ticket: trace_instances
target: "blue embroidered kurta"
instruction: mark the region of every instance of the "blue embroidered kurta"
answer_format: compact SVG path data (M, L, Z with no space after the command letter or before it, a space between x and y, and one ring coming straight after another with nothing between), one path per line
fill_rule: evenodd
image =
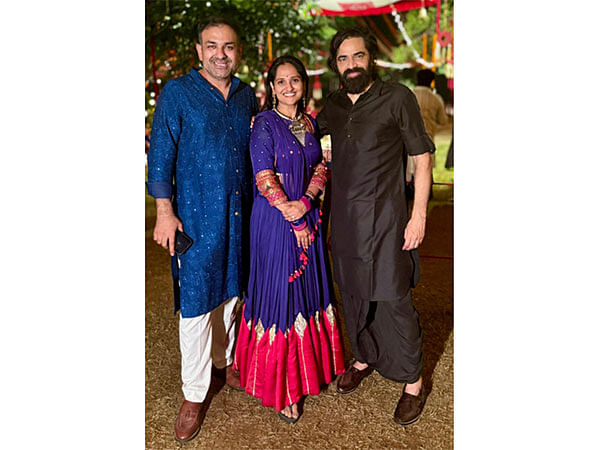
M180 308L182 317L189 318L209 312L231 297L240 296L245 287L247 276L248 225L250 206L252 173L248 150L251 118L258 110L255 94L251 88L234 76L227 99L214 87L204 79L195 68L190 73L170 81L162 89L154 116L148 160L148 193L155 198L173 198L174 211L182 222L184 231L195 241L185 254L173 257L172 264L175 296L175 312Z

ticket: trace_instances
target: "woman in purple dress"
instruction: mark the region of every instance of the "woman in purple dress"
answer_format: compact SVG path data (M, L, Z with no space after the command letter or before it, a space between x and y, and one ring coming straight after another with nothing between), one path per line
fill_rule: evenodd
M303 111L307 104L308 76L302 63L294 57L284 56L275 60L269 69L266 82L267 101L262 112L256 116L251 134L250 149L256 185L250 225L250 268L248 294L244 306L233 366L240 370L241 385L246 392L262 400L263 405L275 408L284 422L293 423L299 419L298 402L305 396L318 394L322 386L331 382L334 376L344 371L344 362L338 315L331 302L333 297L326 259L318 194L323 190L329 174L323 159L320 144L315 132L315 121Z

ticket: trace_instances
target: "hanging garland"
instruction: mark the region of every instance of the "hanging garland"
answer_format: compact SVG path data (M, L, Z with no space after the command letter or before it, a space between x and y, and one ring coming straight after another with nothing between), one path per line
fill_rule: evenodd
M434 34L433 39L433 50L432 59L439 60L446 63L446 73L449 78L453 78L452 55L452 34L448 29L441 31L439 28L440 23L439 10L439 2L436 20L437 29L438 33ZM427 34L423 35L424 42L423 45L423 56L421 56L413 46L413 42L409 36L405 28L400 15L394 5L390 5L392 9L391 13L406 43L412 51L416 62L428 68L435 68L434 62L429 62L425 59L427 43ZM395 63L384 61L378 59L375 64L380 67L396 69L407 69L413 67L414 63ZM329 69L323 68L324 69L306 70L309 76L321 75ZM448 16L447 0L445 0L446 6L444 13L445 28L448 28ZM441 48L447 51L442 55Z
M307 69L306 71L308 76L313 76L320 75L328 71L328 69L326 68L322 68L320 69Z
M442 31L439 30L439 13L437 18L438 22L438 41L441 47L446 47L452 43L452 34L448 28L448 0L445 0L444 5L445 5L444 12L444 30Z
M438 43L439 43L441 47L446 47L451 43L452 37L451 33L447 30L443 30L445 31L440 31L438 38Z
M398 69L408 69L413 67L413 63L393 63L385 61L376 60L376 65L380 67Z
M400 15L392 4L393 9L391 13L399 29L400 30L405 41L412 51L416 61L424 66L428 68L434 67L434 64L423 59L415 49L411 40L407 33L403 23L402 22Z

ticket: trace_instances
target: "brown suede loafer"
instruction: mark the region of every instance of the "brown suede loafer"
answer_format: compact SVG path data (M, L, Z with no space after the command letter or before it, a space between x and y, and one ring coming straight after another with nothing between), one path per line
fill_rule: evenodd
M353 392L360 384L362 380L372 373L374 369L372 367L368 367L362 370L357 369L351 365L340 377L338 381L336 391L342 394L347 394Z
M406 392L404 392L399 400L394 413L394 421L399 424L405 426L416 422L420 416L423 410L425 402L425 386L422 385L418 395L412 395Z
M190 441L197 435L200 430L201 425L200 422L200 413L203 403L192 402L184 400L179 412L174 428L175 434L175 439L180 443L184 443Z

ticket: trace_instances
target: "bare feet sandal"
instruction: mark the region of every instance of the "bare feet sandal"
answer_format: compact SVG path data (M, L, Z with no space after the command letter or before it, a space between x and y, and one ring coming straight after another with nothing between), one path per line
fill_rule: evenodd
M280 419L289 424L293 424L295 423L299 420L300 416L300 414L299 416L295 418L291 416L287 416L287 415L283 413L283 410L278 412L278 417L279 415ZM291 406L285 406L287 407L283 409L289 408L289 412L291 413Z

